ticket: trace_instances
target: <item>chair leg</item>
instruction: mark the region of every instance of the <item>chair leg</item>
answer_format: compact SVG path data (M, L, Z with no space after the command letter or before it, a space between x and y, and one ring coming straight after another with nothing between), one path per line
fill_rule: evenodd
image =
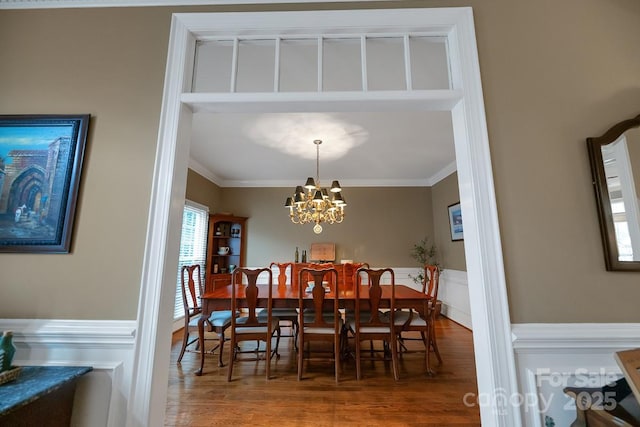
M401 331L398 335L397 333L397 340L399 347L399 353L401 357L402 355L403 352L408 352L408 350L405 344L404 343L404 339L402 335L402 333Z
M424 346L426 347L424 348L428 348L428 344L427 337L425 333L425 331L420 331L420 332Z
M303 366L304 356L304 338L302 328L300 328L298 332L299 336L298 362L298 380L302 379Z
M425 354L425 368L427 375L434 375L435 373L436 372L431 369L430 360L430 354L431 332L431 328L427 327L426 337Z
M438 360L439 364L442 364L442 358L439 352L439 351L436 340L435 328L433 326L430 331L430 342L434 352Z
M219 367L223 367L223 350L225 339L224 332L219 333L219 356L218 365Z
M230 347L231 347L229 352L230 354L229 358L228 371L228 376L227 381L230 382L232 377L233 365L236 354L237 344L234 339L233 334L232 335L231 343Z
M361 379L361 371L360 348L361 347L359 338L357 335L355 340L356 354L356 379L359 380Z
M267 336L266 343L266 355L265 359L266 367L265 366L266 374L266 380L270 380L270 376L271 354L271 350L272 334ZM278 326L278 330L279 332L279 328Z
M275 353L277 361L280 357L280 355L278 352L281 335L281 329L279 326L277 330L277 335Z
M340 339L340 335L334 337L334 353L335 373L335 377L336 383L339 383L340 360L341 354L340 356L341 346Z
M180 353L178 358L177 363L180 363L184 355L187 345L189 335L188 330L188 326L185 326L185 332L183 335L183 341Z
M394 378L397 382L399 379L398 356L398 353L396 340L396 336L395 332L392 331L390 339L391 352L393 369L394 374Z
M293 320L292 323L292 332L294 343L294 347L295 351L298 351L298 329L299 327L298 322L297 320Z

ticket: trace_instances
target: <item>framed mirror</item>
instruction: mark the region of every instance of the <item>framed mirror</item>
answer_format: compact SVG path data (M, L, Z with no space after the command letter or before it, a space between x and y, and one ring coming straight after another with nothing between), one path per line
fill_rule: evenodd
M640 271L640 203L639 199L640 183L640 114L637 117L620 122L613 126L600 137L587 138L587 143L596 198L606 266L608 271Z

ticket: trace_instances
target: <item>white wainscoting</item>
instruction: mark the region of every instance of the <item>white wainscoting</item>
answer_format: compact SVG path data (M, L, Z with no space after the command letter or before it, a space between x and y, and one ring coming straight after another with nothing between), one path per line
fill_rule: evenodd
M98 427L96 426L120 427L125 425L133 363L136 325L135 321L69 320L36 319L0 319L0 330L13 330L16 349L14 365L89 366L93 367L92 371L80 378L76 391L71 425Z
M442 308L441 313L445 316L469 329L472 329L471 313L467 277L467 272L458 270L444 269L441 275L438 299L442 301Z
M621 350L640 347L640 323L626 324L512 324L513 341L519 384L520 396L503 396L521 404L521 413L526 426L537 427L545 427L545 417L551 417L556 426L569 426L575 418L575 406L572 400L563 394L563 388L568 385L598 387L621 377L622 373L614 359L614 353Z
M467 278L467 272L463 271L448 269L444 269L441 274L438 294L438 298L442 303L442 307L441 314L471 330L472 328L470 309L469 294ZM421 284L416 284L410 276L414 277L421 272L416 268L394 268L396 283L405 284L417 290L421 290Z

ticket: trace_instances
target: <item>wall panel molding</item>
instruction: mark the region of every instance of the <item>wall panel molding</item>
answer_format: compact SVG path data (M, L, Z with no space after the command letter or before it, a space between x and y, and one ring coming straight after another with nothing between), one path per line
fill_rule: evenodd
M75 401L72 424L79 425L118 427L125 425L130 390L135 344L136 321L104 320L19 319L0 319L0 330L13 330L16 349L14 364L22 366L90 366L94 369L79 380Z
M513 397L520 399L522 416L526 426L541 427L545 426L545 417L552 417L556 426L569 425L575 418L575 406L570 398L565 395L562 389L569 385L594 387L603 385L623 376L613 356L616 351L632 348L640 347L640 323L606 324L583 323L577 324L553 323L555 324L513 324L512 329L513 340L520 390L519 396Z

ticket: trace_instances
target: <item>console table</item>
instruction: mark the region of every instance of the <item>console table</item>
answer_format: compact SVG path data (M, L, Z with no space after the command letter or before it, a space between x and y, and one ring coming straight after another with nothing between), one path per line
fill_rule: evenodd
M77 381L83 375L93 369L89 367L40 366L24 366L16 380L0 385L0 425L15 426L46 426L51 427L66 426L70 425L73 402Z
M575 400L576 406L576 419L569 427L632 427L640 425L640 405L632 393L626 379L622 378L613 383L597 388L565 387L564 392Z

